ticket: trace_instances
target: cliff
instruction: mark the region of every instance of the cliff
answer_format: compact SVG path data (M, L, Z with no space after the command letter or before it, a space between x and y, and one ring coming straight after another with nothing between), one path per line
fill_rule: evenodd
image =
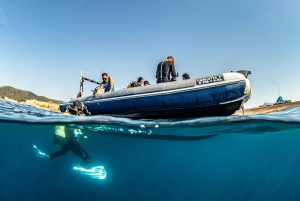
M29 91L18 89L14 88L10 86L4 86L0 87L0 96L3 100L4 97L18 101L23 100L32 100L34 99L38 101L46 102L50 102L58 104L58 103L62 101L47 98L43 96L39 96Z

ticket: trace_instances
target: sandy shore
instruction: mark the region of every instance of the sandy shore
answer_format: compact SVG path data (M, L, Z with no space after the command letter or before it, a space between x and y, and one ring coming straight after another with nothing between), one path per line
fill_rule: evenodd
M59 104L58 104L51 102L45 102L34 100L26 100L28 101L24 102L24 104L29 105L40 108L41 109L51 110L56 112L60 112L59 108Z
M288 104L275 105L271 106L261 107L245 109L245 114L249 115L252 114L266 114L275 112L279 111L292 107L300 105L300 101L296 101L298 102L295 102ZM241 110L239 110L235 112L234 115L242 115L243 113L243 111Z
M28 105L39 108L40 109L49 110L57 112L60 112L59 108L59 104L54 103L50 102L45 102L34 100L36 99L30 100L26 100L26 102L21 102L11 99L1 99L4 100L11 101L18 104Z

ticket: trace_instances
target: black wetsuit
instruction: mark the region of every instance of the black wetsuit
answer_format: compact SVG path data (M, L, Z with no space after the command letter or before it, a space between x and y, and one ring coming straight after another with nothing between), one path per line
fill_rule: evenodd
M72 132L72 130L67 129L65 133L65 138L58 139L55 139L54 143L57 143L61 145L61 150L55 152L49 155L50 159L51 160L52 160L57 157L59 157L66 154L69 150L71 151L84 160L91 160L91 158L87 152L83 149L79 143L77 138L75 136L74 132ZM54 137L58 138L57 137L57 136Z
M176 76L175 66L174 63L168 60L164 60L166 61L163 61L158 64L156 73L157 83L165 82L169 82L171 80L170 77L171 76L175 78Z

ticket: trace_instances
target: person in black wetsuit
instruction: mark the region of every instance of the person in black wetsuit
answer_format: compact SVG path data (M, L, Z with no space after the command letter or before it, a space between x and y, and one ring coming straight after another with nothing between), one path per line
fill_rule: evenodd
M41 152L34 144L34 149L37 155L48 160L52 160L58 157L65 155L68 151L72 151L74 153L82 159L82 162L77 166L81 166L86 165L92 162L92 160L90 156L83 148L79 143L78 139L80 134L81 136L82 134L80 129L74 129L68 128L65 126L55 126L54 139L54 143L55 145L59 144L61 147L61 149L50 154L48 154Z
M55 145L59 144L61 146L61 150L55 152L51 154L47 154L42 152L34 145L33 147L35 152L38 156L48 160L52 160L56 158L66 154L68 151L72 151L74 153L82 159L82 162L77 166L81 166L86 165L92 162L92 160L88 153L83 149L78 140L79 136L83 134L80 129L69 128L65 126L55 126L54 133L54 143ZM89 116L91 115L86 106L81 103L81 102L77 100L73 102L73 107L69 106L67 107L65 112L63 114L75 115L82 116Z
M172 56L168 56L167 59L166 59L158 64L156 73L157 83L168 82L172 81L170 77L172 76L172 80L176 81L176 77L178 77L178 73L176 73L175 68L174 62L175 62L174 58Z
M49 160L53 160L54 158L59 157L66 154L69 151L71 151L84 160L79 164L79 166L86 165L92 162L92 160L88 153L87 153L79 143L78 139L79 135L83 135L82 134L80 129L74 129L68 128L64 126L56 126L55 128L54 143L55 145L59 144L61 146L61 150L55 152L49 155Z

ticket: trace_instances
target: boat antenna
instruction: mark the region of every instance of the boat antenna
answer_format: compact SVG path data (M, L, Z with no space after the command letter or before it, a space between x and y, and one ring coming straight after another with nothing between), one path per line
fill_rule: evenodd
M84 79L82 71L81 70L80 79L80 90L78 91L83 92L83 85Z

